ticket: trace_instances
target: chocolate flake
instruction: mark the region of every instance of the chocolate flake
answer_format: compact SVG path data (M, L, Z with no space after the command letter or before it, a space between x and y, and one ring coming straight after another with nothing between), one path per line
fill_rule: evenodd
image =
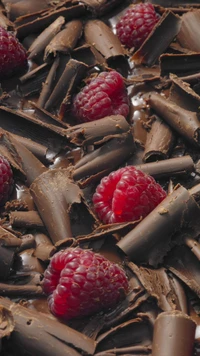
M181 46L189 49L195 52L200 52L200 40L198 34L200 30L200 10L195 10L197 11L192 11L188 12L182 16L181 21L181 25L180 30L177 36L177 40L180 44Z

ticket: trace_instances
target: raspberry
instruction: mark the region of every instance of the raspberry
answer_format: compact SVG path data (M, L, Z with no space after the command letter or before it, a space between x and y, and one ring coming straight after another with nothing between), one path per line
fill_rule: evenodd
M122 44L123 44L129 48L135 47L136 49L140 47L148 36L151 31L158 21L160 16L156 13L152 4L148 3L141 3L136 5L129 8L121 18L116 27L117 32L117 36L118 36Z
M4 157L0 155L0 205L3 205L8 199L12 191L13 187L13 173L9 163Z
M102 256L89 250L84 250L80 248L69 248L55 254L52 258L50 263L44 275L43 286L44 292L49 295L48 300L49 307L52 313L56 316L65 319L77 318L89 315L115 306L122 299L122 291L124 296L128 289L128 281L124 271L117 265L111 262Z
M77 119L81 122L86 122L95 120L111 115L116 115L118 114L127 117L129 110L129 102L127 92L124 84L123 77L119 73L115 71L109 72L102 72L78 93L75 97L73 103L73 113Z
M146 174L132 166L127 166L109 174L108 176L103 178L98 186L94 195L93 196L94 209L99 217L105 224L121 222L136 221L146 216L166 197L166 193L159 184L155 182L154 178Z
M17 71L15 70L22 69L27 63L27 57L25 49L23 47L18 40L11 32L7 32L4 28L0 27L0 78L7 77Z

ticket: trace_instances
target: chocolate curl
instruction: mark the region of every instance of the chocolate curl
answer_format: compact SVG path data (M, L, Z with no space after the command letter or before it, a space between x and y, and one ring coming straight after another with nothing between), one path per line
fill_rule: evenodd
M28 59L35 59L45 48L53 38L60 30L65 21L64 17L60 16L48 27L39 35L28 50Z
M48 161L47 156L48 148L43 145L37 143L31 140L21 136L13 134L13 136L17 141L25 146L28 150L32 152L33 156L34 155L40 160L45 163L49 162Z
M13 31L14 29L14 24L7 18L9 17L6 17L3 10L1 8L0 13L0 26L4 28L9 31Z
M192 235L197 236L199 229L198 216L200 216L200 211L199 207L190 191L181 186L176 188L172 194L168 196L146 217L131 231L123 238L117 244L119 248L135 262L145 262L155 267L162 262L163 258L172 247L175 244L181 244L180 238L171 240L174 234L181 231L183 227L187 227ZM200 185L198 185L198 192L200 188Z
M175 136L169 126L159 119L157 117L156 119L152 124L150 132L148 132L145 145L145 149L143 157L143 161L146 162L156 161L158 160L167 159L174 145L175 141Z
M191 157L192 156L187 155L187 156L172 158L160 161L153 162L140 165L136 165L135 167L152 176L155 178L159 178L175 176L180 175L180 176L188 174L195 171L195 165Z
M68 170L66 169L58 170L60 169L55 169L50 171L48 171L38 177L32 184L30 190L41 217L48 231L52 241L54 244L59 241L73 236L72 233L69 213L74 203L80 204L82 195L81 191L77 185L71 181L68 177Z
M114 63L113 60L119 60L124 58L125 54L124 50L118 38L107 25L103 22L99 20L91 20L86 23L84 33L86 42L90 44L92 46L104 57L108 64Z
M9 214L10 222L12 228L21 228L32 229L36 228L45 230L44 229L44 225L39 215L36 211L14 211Z
M152 356L175 356L179 355L184 356L193 356L193 351L196 325L194 321L187 315L183 313L176 311L168 312L162 313L157 317L154 328L152 350Z
M34 235L36 246L34 253L35 256L39 259L45 262L49 261L49 258L56 252L56 248L53 245L48 236L42 233L34 233Z
M42 84L45 80L48 74L50 69L50 65L46 63L45 63L41 65L32 70L21 77L20 78L21 84L19 84L19 88L18 88L21 95L26 97L32 94L36 94L40 93L42 86Z
M89 67L93 67L96 65L104 67L105 63L104 57L93 47L87 44L85 44L80 47L74 49L72 53L72 56L75 60L83 62L89 66Z
M139 64L143 63L151 67L159 57L166 49L173 40L177 34L180 28L181 24L181 19L170 11L166 11L162 16L158 23L155 26L145 41L139 49L134 54L130 59ZM157 44L155 47L155 43Z
M98 180L112 171L125 161L134 153L135 149L135 145L133 139L132 133L128 132L127 134L121 134L121 138L114 138L105 143L99 148L88 154L78 161L74 168L73 178L76 180L82 180L80 185L84 186L94 181ZM118 158L116 161L116 157Z
M45 50L44 57L44 61L47 61L53 57L57 57L55 56L60 53L64 53L66 54L72 51L76 45L79 38L81 37L82 33L82 22L79 20L75 20L68 22L65 26L65 28L56 35L51 41L48 45Z
M196 52L200 52L200 40L198 34L200 30L200 11L198 10L196 11L190 11L183 15L181 19L181 27L179 32L177 36L177 41L179 42L181 46L189 49L192 51Z
M104 14L108 12L113 8L119 4L120 4L121 0L81 0L81 4L82 3L87 6L88 10L92 12L93 16L99 16Z
M1 353L2 343L2 338L7 337L5 338L9 338L10 335L14 329L14 322L12 314L8 309L2 306L0 306L0 351Z
M61 102L65 97L66 96L70 99L71 96L84 77L88 68L88 66L81 62L75 61L77 60L70 59L68 63L66 65L65 69L53 91L45 105L45 110L49 110L54 107L61 103Z
M31 0L19 0L14 3L8 3L6 6L7 14L8 12L8 17L13 21L14 21L19 17L28 14L34 13L52 6L51 3L52 3L51 0L34 0L34 2Z
M21 236L21 245L18 251L21 252L28 249L34 248L36 244L35 243L35 239L33 235L32 234L29 234Z
M200 242L199 244L196 240L189 237L186 237L185 240L186 247L187 245L191 250L192 252L198 259L200 262Z
M31 285L17 285L0 283L0 296L14 298L18 297L22 299L23 297L26 298L32 299L33 298L38 298L44 296L43 290L41 286Z
M175 54L170 54L166 53L161 55L159 60L160 60L161 75L162 77L169 76L171 72L172 73L181 76L185 75L189 77L188 73L193 73L200 70L200 53Z
M128 123L124 117L120 115L113 115L94 121L77 125L70 128L66 130L66 133L71 142L79 146L84 146L94 144L98 145L103 143L111 139L116 137L120 137L123 133L127 133L130 129L130 127Z
M74 356L88 355L92 356L94 354L96 345L94 341L83 334L71 328L64 324L50 318L41 313L26 308L18 304L16 304L4 298L0 298L0 304L10 310L14 319L14 329L10 338L10 343L19 350L21 355L28 354L32 356L37 355L61 356L65 355Z
M168 100L160 95L153 93L149 98L148 102L151 108L171 126L176 131L194 146L200 147L200 124L196 113L186 110L175 104L172 101Z

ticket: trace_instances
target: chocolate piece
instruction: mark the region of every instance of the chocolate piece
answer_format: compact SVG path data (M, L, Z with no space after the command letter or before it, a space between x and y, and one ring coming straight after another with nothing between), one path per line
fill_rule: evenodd
M200 53L179 54L171 54L165 53L167 54L162 54L160 57L160 61L161 75L162 77L167 76L171 73L181 76L185 76L200 70Z
M44 225L39 215L36 211L14 211L9 214L10 219L10 222L13 228L20 228L33 229L35 228L44 229Z
M23 96L28 96L32 94L37 94L41 91L42 85L42 84L45 80L49 72L50 66L49 64L45 63L44 63L19 78L21 82L21 84L19 84L18 90L20 95Z
M151 175L155 178L169 177L174 176L180 175L181 176L195 171L195 167L194 163L192 159L188 154L187 156L172 158L164 160L158 162L158 161L140 165L136 165L135 167L150 175Z
M20 0L13 4L9 2L8 3L6 6L6 9L8 13L8 17L13 21L15 21L17 17L21 17L20 16L32 13L34 13L41 10L46 9L52 6L51 4L51 0L34 0L34 2L31 0Z
M177 36L177 40L180 44L181 46L189 49L196 52L200 52L200 40L198 34L200 30L200 23L199 25L200 19L200 11L198 10L196 11L192 11L188 12L182 16L180 30Z
M34 248L36 244L35 243L35 239L33 235L32 234L29 234L21 236L21 245L18 251L21 252L27 249L29 249Z
M44 294L42 289L41 286L29 285L16 285L0 283L0 296L8 297L13 298L13 297L17 297L24 298L22 297L31 298L35 298L43 296Z
M25 138L21 136L15 135L13 133L13 136L18 142L22 144L30 151L40 160L45 163L49 162L48 161L47 154L48 148L29 139Z
M170 11L166 11L161 18L140 48L134 54L131 59L138 64L142 63L150 66L154 64L162 53L163 53L172 41L179 31L181 24L181 19ZM155 43L157 44L155 47Z
M88 65L88 67L93 67L96 65L100 65L103 67L105 63L104 57L93 47L87 44L84 44L83 46L76 48L75 48L71 54L73 59L84 63Z
M2 341L1 339L5 337L8 338L14 329L14 322L12 314L8 309L2 306L0 306L0 331L1 329L0 338L0 353L2 350Z
M14 235L10 232L6 230L2 227L0 225L0 279L2 280L6 280L10 274L11 270L14 260L15 253L17 250L21 245L21 240Z
M198 259L200 262L200 245L196 240L189 237L186 237L185 240L186 247L187 245Z
M199 230L197 219L200 213L199 208L193 197L188 190L187 190L181 186L176 188L172 194L168 196L147 216L129 233L117 243L118 247L135 262L145 262L155 267L162 262L164 257L174 244L181 244L180 238L172 239L174 235L185 227L196 237Z
M150 132L147 135L145 146L145 152L144 150L143 160L144 162L148 162L165 159L168 158L171 151L174 145L175 141L175 136L173 132L167 124L166 124L158 118L156 118L156 119L152 124Z
M28 249L21 252L16 256L15 262L13 266L13 269L21 273L28 273L32 272L36 273L37 272L41 274L44 273L45 269L45 265L41 262L43 261L38 260L38 258L34 256L35 249L33 248L29 249Z
M156 320L154 329L152 349L152 356L175 356L179 355L184 356L192 356L193 352L195 333L196 325L194 321L187 315L178 311L169 312L161 313Z
M13 31L14 29L14 25L5 15L2 9L0 9L0 26L6 29L6 30Z
M81 81L84 77L88 68L84 63L75 61L76 60L70 59L66 66L64 71L61 76L58 82L45 105L45 109L49 111L52 107L56 108L55 107L60 104L62 100L66 97L68 98L68 102L70 103L70 100L71 96L74 92L77 86Z
M47 46L45 50L44 57L44 61L46 61L52 57L56 57L57 54L62 53L67 53L71 52L76 45L79 38L81 37L82 33L82 22L79 20L75 20L68 22L65 26L65 28L56 35Z
M4 298L0 298L0 305L1 305L9 309L12 313L14 320L14 330L11 335L10 340L11 345L12 345L18 349L21 355L28 354L32 356L38 354L38 355L61 356L65 355L76 356L81 356L81 354L89 355L93 356L95 349L95 342L91 339L79 332L74 330L66 325L61 323L56 320L53 320L41 313L36 312L14 303Z
M47 262L52 255L57 251L48 237L47 235L37 232L39 233L34 233L34 235L36 246L34 254L37 258L45 262Z
M46 47L58 32L60 31L62 26L65 22L65 21L64 17L60 16L48 27L39 35L28 50L28 59L35 59Z
M97 356L109 356L124 355L130 355L134 356L141 355L139 356L147 355L151 355L151 347L149 346L133 346L131 347L127 347L117 348L106 350L102 351L104 352L99 352L94 355Z
M106 13L116 6L120 3L120 0L81 0L81 3L85 4L90 11L91 11L94 16L98 16L102 15Z
M151 108L155 110L157 114L161 117L176 131L188 141L195 146L198 147L200 146L200 124L196 113L186 110L175 104L171 101L166 99L160 95L152 93L148 101Z

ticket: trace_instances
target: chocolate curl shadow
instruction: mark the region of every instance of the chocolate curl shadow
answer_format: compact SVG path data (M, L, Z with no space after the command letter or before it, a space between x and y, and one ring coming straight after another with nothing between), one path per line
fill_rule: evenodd
M152 356L175 356L179 355L184 356L193 356L193 351L196 325L194 321L186 314L182 313L178 311L169 312L161 313L156 320L154 329L152 349Z
M70 356L93 355L95 350L96 343L85 335L65 325L42 314L26 308L18 304L16 304L4 298L0 298L0 305L10 310L13 316L14 322L14 329L10 337L10 343L20 351L20 355L26 355L28 354L32 356L38 355L61 356L65 355Z
M194 190L189 191L180 185L174 190L172 194L168 196L146 217L128 234L118 242L117 246L135 262L145 262L155 267L164 260L162 259L174 245L184 243L180 237L176 238L173 238L177 232L181 231L183 227L187 227L187 232L189 231L190 235L195 235L195 238L199 233L199 221L200 211L198 203L195 200L197 194L195 194ZM195 187L198 193L200 189L200 184Z
M2 306L0 306L0 351L1 353L2 345L2 339L5 337L9 338L14 329L14 319L12 313L6 308Z

